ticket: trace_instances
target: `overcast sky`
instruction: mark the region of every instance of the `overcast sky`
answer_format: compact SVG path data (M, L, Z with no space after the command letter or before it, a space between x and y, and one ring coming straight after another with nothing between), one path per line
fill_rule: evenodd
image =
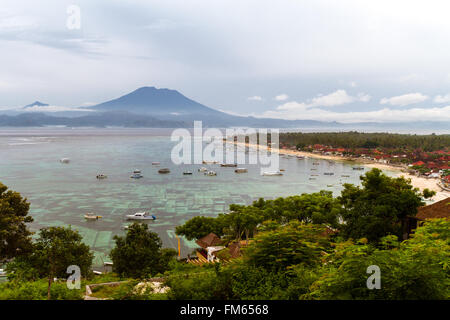
M115 98L143 86L175 89L195 100L208 106L235 114L297 119L333 120L347 122L357 121L430 120L450 121L450 1L379 0L375 1L347 0L274 0L270 1L260 0L147 0L70 0L2 0L0 11L0 108L23 106L37 100L62 108L85 106ZM67 11L71 4L80 7L80 29L69 29L67 23L73 16Z

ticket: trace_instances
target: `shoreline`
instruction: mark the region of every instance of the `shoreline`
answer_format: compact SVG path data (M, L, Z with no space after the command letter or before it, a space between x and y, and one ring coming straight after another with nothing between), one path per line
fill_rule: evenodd
M431 200L433 203L450 197L450 192L445 191L438 185L439 179L421 177L415 176L403 171L404 168L382 163L378 163L370 160L354 158L350 159L341 156L333 155L326 155L309 152L293 150L273 148L270 148L271 152L287 154L298 156L297 155L306 157L339 162L353 163L371 168L377 168L383 171L389 171L396 172L394 176L397 177L403 177L406 179L410 179L412 186L422 191L426 188L436 192L436 194ZM262 146L254 144L234 142L235 145L244 146L256 149L269 150L268 146Z

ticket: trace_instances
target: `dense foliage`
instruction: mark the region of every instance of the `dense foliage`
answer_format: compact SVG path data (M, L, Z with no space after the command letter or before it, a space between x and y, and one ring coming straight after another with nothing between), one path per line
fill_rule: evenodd
M113 263L113 269L118 275L136 278L143 278L156 275L167 270L169 263L177 253L172 249L162 249L162 242L158 235L148 229L148 225L144 224L134 223L129 228L125 236L114 236L115 246L110 253Z
M334 132L312 133L288 132L290 133L281 133L279 137L281 143L288 144L293 146L302 147L317 144L339 147L350 148L374 148L379 147L393 149L421 149L425 151L434 151L444 149L450 147L450 135L434 135L436 134L426 135L397 134L389 133L371 133L349 132Z
M4 185L0 183L0 262L4 261L29 252L31 248L31 233L27 228L26 223L29 223L33 221L32 217L28 216L29 208L30 204L18 193L10 190Z

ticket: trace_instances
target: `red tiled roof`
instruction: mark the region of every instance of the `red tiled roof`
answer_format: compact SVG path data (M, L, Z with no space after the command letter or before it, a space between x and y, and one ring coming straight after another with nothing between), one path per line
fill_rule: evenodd
M423 220L435 218L443 218L450 219L450 197L448 198L447 198L427 206L420 207L418 210L418 215L417 213L416 217Z

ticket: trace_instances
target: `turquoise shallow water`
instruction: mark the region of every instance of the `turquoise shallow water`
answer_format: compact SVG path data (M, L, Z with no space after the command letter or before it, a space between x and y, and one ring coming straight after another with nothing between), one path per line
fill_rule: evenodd
M230 203L249 204L258 197L270 198L315 192L323 189L333 191L337 196L344 182L359 184L359 175L363 172L353 170L351 164L312 159L301 160L280 156L280 167L286 170L284 175L279 177L261 176L259 165L239 165L248 168L248 173L236 174L233 168L222 168L218 165L207 165L219 174L211 178L196 171L203 165L174 165L169 157L174 144L166 132L125 130L121 131L96 130L78 131L36 129L32 131L0 131L0 181L29 199L31 206L30 213L35 219L31 227L34 231L46 226L70 225L82 234L85 241L96 253L96 266L110 259L106 256L113 245L113 235L124 233L123 227L130 223L124 220L124 215L146 210L157 216L157 220L148 222L150 228L159 234L165 246L176 248L177 242L174 232L176 226L196 215L213 216L227 211ZM190 253L195 246L193 242L182 240L182 255ZM104 217L97 221L86 221L83 216L87 212L93 212ZM136 168L140 169L145 177L139 180L130 179L131 171ZM171 174L162 175L156 172L162 167L170 168ZM108 175L107 179L98 181L95 177L100 173ZM70 164L61 164L58 160L65 157L70 158ZM194 171L192 177L181 173L186 170ZM153 161L162 162L159 167L151 166ZM323 172L335 172L334 176L324 176Z

